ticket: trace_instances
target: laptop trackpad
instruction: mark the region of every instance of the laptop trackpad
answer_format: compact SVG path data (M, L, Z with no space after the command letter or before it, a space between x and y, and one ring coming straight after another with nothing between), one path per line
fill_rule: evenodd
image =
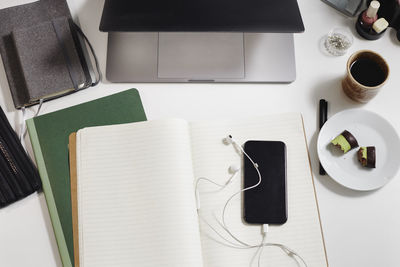
M158 78L181 78L191 80L208 80L228 78L244 78L244 50L243 33L206 33L182 32L176 33L160 32L159 37Z

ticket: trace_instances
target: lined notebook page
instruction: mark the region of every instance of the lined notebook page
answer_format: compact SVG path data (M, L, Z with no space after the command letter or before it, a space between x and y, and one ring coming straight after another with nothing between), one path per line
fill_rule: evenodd
M232 145L228 146L222 143L222 139L230 134L242 145L248 140L279 140L285 142L287 149L287 183L288 205L288 220L283 226L271 226L266 241L271 242L281 243L291 248L302 256L310 267L316 267L327 266L326 258L313 184L301 115L297 114L284 114L282 115L272 115L268 117L242 120L237 119L229 121L205 122L196 122L191 124L191 133L194 168L195 177L206 177L220 183L226 182L229 177L228 169L231 164L242 165L242 155L236 151ZM201 222L202 241L204 266L211 267L230 266L228 267L257 266L257 259L250 265L255 249L236 249L227 247L215 241L227 242L222 239L205 224ZM207 183L200 183L201 201L201 211L206 220L226 238L234 244L238 244L223 231L216 221L213 212L220 220L224 203L231 195L242 188L242 177L238 176L229 186L222 191L218 191L216 187ZM226 214L226 221L229 229L243 241L253 244L260 244L261 240L260 226L254 226L246 225L242 220L242 200L240 194L229 205ZM278 248L270 247L264 249L262 256L261 266L276 266L295 267L302 266L289 257Z
M193 173L188 124L180 120L167 120L110 126L86 128L77 133L78 204L80 259L81 267L122 266L202 266L200 237L193 190Z

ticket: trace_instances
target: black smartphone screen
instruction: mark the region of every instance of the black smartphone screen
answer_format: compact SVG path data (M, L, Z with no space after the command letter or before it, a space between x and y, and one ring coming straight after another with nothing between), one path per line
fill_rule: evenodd
M287 208L286 185L286 147L285 143L278 141L247 141L244 146L244 150L250 156L254 162L258 164L262 179L260 185L244 192L244 219L247 223L254 224L284 224L287 220ZM244 189L255 185L260 180L257 172L253 165L248 158L244 155Z

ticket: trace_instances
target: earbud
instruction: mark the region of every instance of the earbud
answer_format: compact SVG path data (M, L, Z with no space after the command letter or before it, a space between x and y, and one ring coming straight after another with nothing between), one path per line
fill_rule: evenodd
M232 144L240 147L240 146L232 136L233 135L228 135L227 137L223 139L223 143L227 145L228 145Z
M232 164L229 168L228 170L231 175L230 179L224 184L227 185L231 182L238 172L239 172L240 168L238 165L234 164ZM227 145L234 144L238 145L237 144L236 142L233 138L232 135L228 135L227 137L223 139L223 143Z
M229 169L229 173L234 174L236 174L240 169L240 167L238 165L234 164L230 166Z
M231 175L231 176L225 184L226 185L227 185L232 182L232 181L236 176L239 171L240 171L240 167L238 165L234 164L232 164L229 168L228 170Z
M227 145L229 145L233 143L234 141L231 135L228 135L227 137L223 139L223 143Z

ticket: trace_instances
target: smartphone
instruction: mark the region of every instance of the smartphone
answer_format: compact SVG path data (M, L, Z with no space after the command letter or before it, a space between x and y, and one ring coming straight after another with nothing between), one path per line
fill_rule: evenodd
M246 142L244 146L245 151L258 166L261 176L261 183L256 187L252 189L244 191L244 205L243 216L246 223L253 224L284 224L287 220L287 202L286 179L286 144L280 141L255 141L251 140ZM259 176L254 166L248 158L244 155L244 188L250 187L258 183Z

